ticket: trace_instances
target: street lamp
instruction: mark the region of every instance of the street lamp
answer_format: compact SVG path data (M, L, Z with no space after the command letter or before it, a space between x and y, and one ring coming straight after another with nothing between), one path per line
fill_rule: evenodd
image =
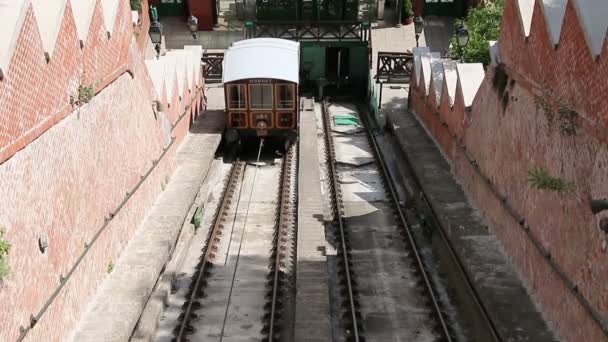
M152 42L155 46L155 49L157 53L157 58L160 54L162 39L162 34L163 30L162 25L161 23L157 21L153 21L150 26L149 33Z
M191 32L193 37L196 41L197 38L198 28L198 20L195 16L191 15L190 15L187 22L188 27Z
M456 39L459 49L461 52L461 62L464 62L464 53L463 49L467 46L469 39L469 32L467 27L466 24L462 23L456 27Z
M424 21L422 17L419 16L415 18L415 23L414 21L415 29L416 45L418 48L419 44L419 38L424 28Z

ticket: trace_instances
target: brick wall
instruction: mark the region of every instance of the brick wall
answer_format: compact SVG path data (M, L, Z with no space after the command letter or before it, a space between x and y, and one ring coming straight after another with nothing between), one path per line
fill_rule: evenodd
M121 0L112 35L108 38L102 19L100 2L97 1L89 35L82 49L76 34L69 1L62 22L57 45L50 61L46 62L34 14L29 7L10 65L0 85L0 203L4 204L0 216L0 226L6 233L6 238L12 245L8 261L12 272L0 285L0 302L4 304L0 314L0 341L13 341L19 336L19 327L30 325L30 315L38 313L60 283L60 275L65 276L112 211L120 204L163 152L167 137L161 122L162 115L154 115L152 101L159 98L172 125L175 141L149 176L110 222L41 319L27 335L28 341L62 341L66 339L89 299L105 277L108 264L116 260L160 192L162 182L171 175L176 164L175 151L188 131L192 115L196 116L203 107L202 79L175 73L167 83L173 85L173 97L158 97L142 56L142 41L133 34L129 1ZM79 107L70 104L69 96L74 95L83 74L85 84L95 84L96 94L89 103ZM48 239L49 247L45 254L39 250L38 241L41 236ZM177 76L186 79L185 86L178 92Z
M530 233L551 256L551 260L557 265L604 322L608 322L608 254L606 247L608 236L598 228L599 219L606 214L592 215L589 204L589 198L608 198L608 154L606 135L608 123L608 99L604 95L608 90L608 55L605 50L597 57L591 55L571 0L567 6L559 47L553 47L537 2L529 37L524 39L515 2L507 0L499 44L502 64L499 69L490 67L470 109L465 109L459 81L452 108L444 86L442 99L435 99L432 80L428 97L423 76L410 86L410 107L429 130L452 163L453 171L517 266L547 318L565 341L607 341L607 336L535 246L512 212L518 213L530 229ZM576 135L561 135L558 122L549 123L548 116L537 104L539 98L561 102L578 112ZM575 192L563 194L531 188L527 171L540 166L546 168L551 174L575 182ZM495 76L502 69L508 78L505 89L495 86ZM492 192L488 182L498 191L499 196Z

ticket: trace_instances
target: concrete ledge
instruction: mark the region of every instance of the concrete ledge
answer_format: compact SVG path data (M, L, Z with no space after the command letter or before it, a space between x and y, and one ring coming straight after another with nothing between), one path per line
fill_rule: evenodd
M93 341L125 341L129 339L150 296L160 274L167 262L193 203L197 195L204 177L213 160L214 154L220 142L224 119L222 112L208 112L203 114L203 119L195 124L177 152L178 165L165 190L159 197L146 218L120 257L115 270L99 289L79 323L72 340L80 342Z
M435 211L440 225L462 263L483 304L504 341L556 341L555 337L539 311L507 255L503 251L496 237L490 233L476 210L469 202L465 194L451 172L451 168L430 136L412 113L408 112L388 113L388 119L400 148L406 156L414 175Z

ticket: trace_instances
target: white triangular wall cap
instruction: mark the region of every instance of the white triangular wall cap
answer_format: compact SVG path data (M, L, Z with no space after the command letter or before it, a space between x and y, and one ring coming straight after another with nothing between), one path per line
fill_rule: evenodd
M63 21L67 0L32 0L32 6L45 52L48 54L48 59L52 56L60 28Z
M577 13L586 38L592 53L594 56L598 56L601 52L605 41L608 27L608 2L605 0L571 0L577 10Z
M489 41L489 52L491 60L491 64L494 65L500 63L499 49L499 45L498 41Z
M458 79L458 75L456 66L456 62L452 60L443 60L444 82L446 83L447 95L449 98L449 102L452 107L455 102L454 102L456 91Z
M444 78L444 74L443 63L441 59L436 57L431 57L430 64L431 62L431 71L437 106L439 106L441 99L441 95L443 84Z
M563 29L565 14L568 2L570 1L576 10L579 22L584 32L587 43L593 56L598 56L601 52L606 38L608 27L608 3L606 0L517 0L517 4L523 30L526 37L530 35L533 13L536 1L538 1L548 27L547 28L551 40L554 45L559 43L560 36Z
M0 47L0 75L4 74L6 77L7 70L16 45L19 33L23 24L29 3L29 0L0 0L0 16L3 20L0 20Z
M423 54L430 53L430 48L426 47L415 47L417 48L413 48L414 62L416 78L416 86L419 86L421 71L421 57Z
M158 99L162 99L162 91L165 84L165 69L164 60L160 60L153 59L155 60L146 60L145 63L146 66L154 87L157 95Z
M428 97L430 90L430 83L432 78L431 69L431 59L434 58L440 58L440 54L435 52L431 53L427 53L421 56L422 68L422 72L424 77L425 83L425 92Z
M164 61L164 72L163 72L166 88L166 93L168 98L168 102L172 103L173 97L173 91L174 85L176 81L176 60L175 62L176 57L172 55L168 54L164 56L161 56L160 59ZM178 86L179 88L179 83Z
M101 0L102 7L104 19L105 29L106 27L107 32L112 33L114 26L120 0ZM79 0L71 0L74 1L81 1Z
M521 20L523 30L526 37L528 37L530 33L531 24L533 15L535 0L519 0L518 2L519 12Z
M469 108L472 104L476 94L485 77L485 71L482 63L468 63L464 64L458 63L457 66L458 78L462 91L463 98L465 107Z
M73 14L76 25L77 34L79 39L84 43L87 39L94 10L97 0L70 0Z
M549 31L552 41L554 45L558 44L563 24L566 9L567 1L569 0L542 0L542 6L543 12L545 19L549 26Z
M200 65L203 52L202 46L198 45L186 45L188 46L184 46L184 49L189 51L193 53L196 57L196 61L197 65L195 69L195 73L194 74L195 78L195 82L198 84L200 81Z
M186 79L186 62L187 64L186 52L183 50L172 50L167 52L167 57L173 57L173 61L175 69L179 95L181 97L184 93L184 87Z

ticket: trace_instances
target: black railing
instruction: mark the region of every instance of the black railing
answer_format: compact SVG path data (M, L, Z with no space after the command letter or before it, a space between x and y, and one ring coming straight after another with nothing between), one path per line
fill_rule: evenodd
M203 53L202 62L206 64L203 67L203 73L206 83L213 83L222 82L223 67L222 65L224 57L224 53Z
M289 22L273 21L271 22L257 21L246 23L246 38L279 38L299 41L369 41L371 33L368 22L354 21L334 21L312 22Z
M413 55L411 52L378 52L376 77L376 82L380 83L408 83L412 73L412 69L414 64Z

